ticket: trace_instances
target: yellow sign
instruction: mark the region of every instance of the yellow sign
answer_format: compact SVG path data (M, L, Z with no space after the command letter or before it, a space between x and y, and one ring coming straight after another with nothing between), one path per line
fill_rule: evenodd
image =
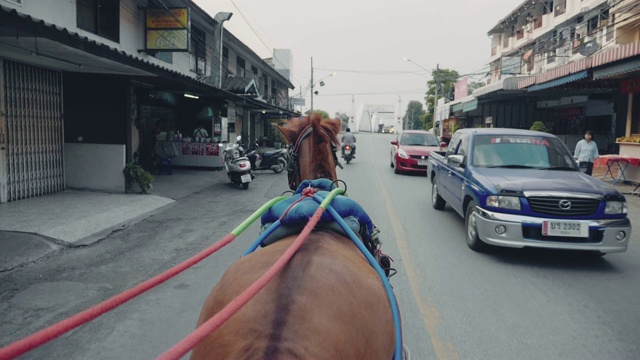
M189 29L189 23L188 8L175 8L173 9L146 9L146 25L147 29Z
M188 50L188 35L187 30L147 30L146 41L146 49L151 50L181 50L185 51Z

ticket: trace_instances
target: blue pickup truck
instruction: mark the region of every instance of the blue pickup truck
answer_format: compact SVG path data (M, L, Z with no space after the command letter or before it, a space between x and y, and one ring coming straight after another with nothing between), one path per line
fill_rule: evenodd
M464 218L467 244L472 250L481 251L489 245L519 248L528 247L590 251L597 254L626 251L631 233L631 224L627 216L627 206L625 197L608 184L581 172L569 149L559 138L551 134L527 130L495 128L488 129L477 128L473 129L461 129L455 132L446 151L432 151L429 158L428 171L432 189L431 202L434 209L443 210L447 203Z

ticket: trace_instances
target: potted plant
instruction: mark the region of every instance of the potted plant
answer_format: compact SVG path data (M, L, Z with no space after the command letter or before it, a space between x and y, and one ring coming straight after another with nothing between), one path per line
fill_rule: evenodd
M535 121L532 125L530 129L530 130L544 132L548 132L546 127L545 124L541 121Z
M148 194L152 187L152 181L154 180L154 176L150 173L138 165L136 164L130 163L125 166L125 168L123 171L126 181L127 185L130 186L136 184L140 187L141 193Z

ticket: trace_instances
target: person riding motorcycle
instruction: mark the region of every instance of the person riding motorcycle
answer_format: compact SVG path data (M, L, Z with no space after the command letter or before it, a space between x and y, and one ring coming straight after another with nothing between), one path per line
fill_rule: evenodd
M342 145L342 157L346 156L345 155L344 150L346 145L349 145L352 149L352 154L353 158L355 158L356 148L355 144L356 140L356 137L351 133L350 128L346 128L346 133L342 135L341 139Z

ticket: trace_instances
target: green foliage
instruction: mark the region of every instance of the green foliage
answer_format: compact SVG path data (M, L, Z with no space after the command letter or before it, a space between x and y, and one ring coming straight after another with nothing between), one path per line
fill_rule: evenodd
M423 109L423 105L418 101L413 100L408 103L406 112L403 118L404 128L407 129L422 129L424 125L424 116L425 112Z
M125 166L123 171L126 181L127 185L132 185L133 183L137 183L145 194L149 193L151 188L151 184L154 179L153 175L136 164L130 163Z
M329 114L325 111L320 109L315 109L314 108L313 113L318 114L320 114L322 119L327 119L329 118Z
M455 87L455 84L458 80L459 74L456 70L446 69L439 69L436 73L435 69L432 73L432 79L427 82L428 87L427 92L425 97L425 101L428 107L428 112L433 115L434 109L433 110L435 94L436 84L435 78L438 80L438 99L444 97L453 100L453 91Z
M548 132L547 128L546 127L542 121L535 121L532 125L530 129L531 130L543 132Z
M485 86L485 83L483 82L478 81L474 81L468 84L468 95L471 95L474 90L479 88Z

